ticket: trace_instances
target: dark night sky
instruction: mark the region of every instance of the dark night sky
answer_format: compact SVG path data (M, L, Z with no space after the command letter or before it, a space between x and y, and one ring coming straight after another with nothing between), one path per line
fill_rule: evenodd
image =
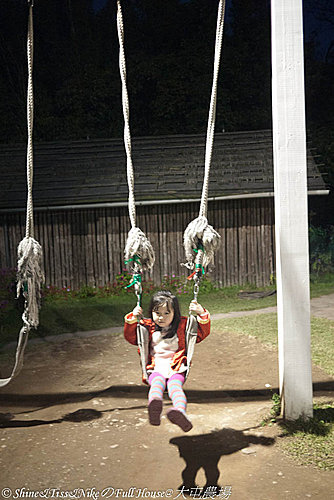
M94 10L97 11L104 7L105 3L106 5L107 0L93 0L92 2Z
M325 57L327 49L333 39L334 41L334 26L330 22L320 21L318 20L312 11L304 12L304 31L305 39L309 40L313 38L318 47L317 51L319 59L323 59ZM95 11L102 9L107 2L107 0L92 0L92 4ZM226 5L226 11L228 16L229 7L233 0L227 0ZM184 3L188 0L183 0Z

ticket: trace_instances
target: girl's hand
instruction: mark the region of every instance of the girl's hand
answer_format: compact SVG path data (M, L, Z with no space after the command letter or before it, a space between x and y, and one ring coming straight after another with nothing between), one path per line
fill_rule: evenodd
M143 316L143 309L139 306L138 305L133 309L132 313L135 317L139 317Z
M192 300L189 306L189 313L192 314L200 315L204 313L205 312L204 308L197 302L198 301Z

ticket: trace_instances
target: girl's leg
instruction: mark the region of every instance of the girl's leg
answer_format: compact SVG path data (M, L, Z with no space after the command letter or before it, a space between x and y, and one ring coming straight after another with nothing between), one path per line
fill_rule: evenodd
M168 380L167 384L169 397L170 397L173 403L174 408L185 413L186 409L187 402L185 394L183 390L183 384L186 378L181 374L174 374Z
M161 374L157 372L153 372L149 378L150 389L148 397L149 402L148 406L149 420L152 425L160 425L160 418L162 410L163 402L163 394L166 387L166 379Z
M192 425L185 412L186 410L187 401L182 387L185 380L185 377L181 374L175 374L169 379L167 384L169 397L170 397L173 403L173 408L167 412L167 416L170 421L175 424L179 426L183 431L187 432L192 429Z

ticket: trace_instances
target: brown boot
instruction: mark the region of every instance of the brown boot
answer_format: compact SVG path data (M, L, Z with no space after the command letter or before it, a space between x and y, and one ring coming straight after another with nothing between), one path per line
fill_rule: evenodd
M186 415L186 414L174 408L171 409L167 411L167 418L174 424L178 425L184 432L188 432L193 428L192 424Z
M162 411L163 402L159 399L153 399L149 402L148 407L149 421L151 425L159 426L161 421L160 419Z

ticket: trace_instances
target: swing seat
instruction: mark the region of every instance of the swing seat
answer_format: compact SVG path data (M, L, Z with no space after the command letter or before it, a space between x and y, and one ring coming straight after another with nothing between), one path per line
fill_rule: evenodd
M143 381L148 384L148 380L149 376L146 368L148 360L149 354L149 333L146 327L138 322L137 327L137 342L139 350Z
M185 380L188 376L190 371L192 357L193 357L195 346L197 339L198 325L196 316L190 314L187 321L186 330L186 338L185 340L186 346L187 366L188 364L187 370L185 373Z

